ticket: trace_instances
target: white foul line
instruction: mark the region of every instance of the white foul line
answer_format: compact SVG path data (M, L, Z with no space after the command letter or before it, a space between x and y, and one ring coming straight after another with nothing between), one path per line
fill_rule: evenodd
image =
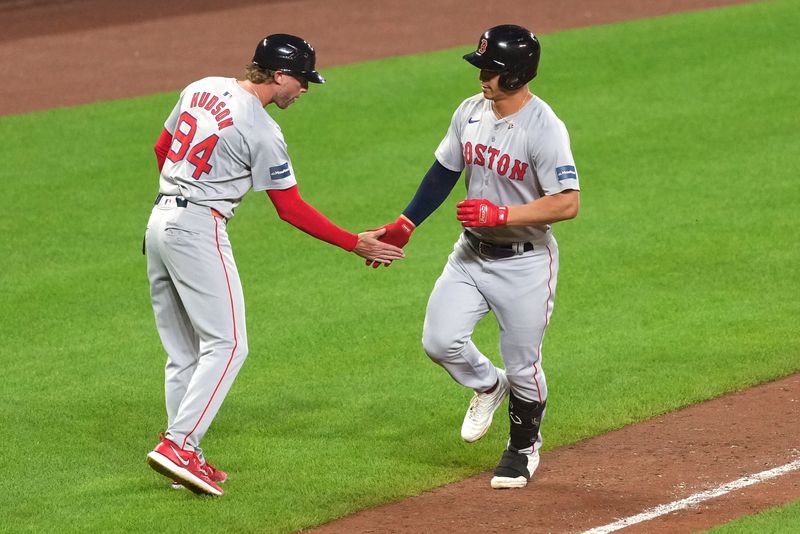
M783 475L791 471L800 469L800 459L788 464L732 481L716 488L692 495L687 498L667 504L660 505L633 516L628 517L607 525L590 529L581 534L607 534L635 524L650 520L663 515L695 505L699 503L760 482Z

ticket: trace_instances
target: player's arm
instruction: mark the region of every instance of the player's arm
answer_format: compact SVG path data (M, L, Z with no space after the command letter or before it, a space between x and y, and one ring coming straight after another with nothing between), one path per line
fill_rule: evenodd
M442 204L457 183L464 167L463 152L461 144L461 126L466 119L464 110L466 100L454 113L446 135L435 151L435 160L423 178L414 197L398 219L393 223L384 226L388 232L380 239L402 247L409 241L411 233L418 226Z
M462 201L457 204L457 218L464 227L480 227L505 225L514 226L521 226L551 224L559 221L571 219L577 216L580 204L579 190L565 190L551 195L547 195L526 204L510 206L498 206L485 199L470 199Z
M178 119L181 113L181 103L186 90L181 91L180 97L174 106L169 116L164 123L164 128L159 137L154 147L159 171L163 169L164 164L172 143L173 133L177 125Z
M314 237L340 247L345 250L351 251L368 260L385 263L404 258L404 254L401 249L391 244L381 242L377 239L384 234L384 230L366 232L356 235L345 230L336 225L304 200L300 195L296 184L286 189L276 190L267 190L268 195L281 219Z
M507 226L520 226L550 224L560 221L572 219L577 216L580 206L580 192L576 190L567 190L556 194L547 195L526 204L512 206L508 206L508 217Z
M444 166L436 159L423 178L415 195L401 215L417 227L442 204L459 180L461 172L450 170Z
M423 178L414 196L411 201L396 221L384 226L386 233L380 240L402 247L407 243L413 230L418 226L440 206L448 196L458 181L462 172L450 170L444 166L436 159Z
M161 171L164 164L172 142L172 135L165 127L154 147L159 171Z
M452 171L444 166L436 159L423 178L414 197L396 221L383 226L378 229L386 232L379 239L384 242L389 243L401 248L407 244L413 231L431 214L442 204L460 178L460 171ZM379 263L367 261L366 264L375 268L379 266Z

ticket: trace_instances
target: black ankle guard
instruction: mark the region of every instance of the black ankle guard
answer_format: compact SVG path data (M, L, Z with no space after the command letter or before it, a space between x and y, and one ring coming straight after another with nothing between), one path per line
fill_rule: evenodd
M546 405L546 401L541 403L521 401L512 391L509 396L509 402L508 406L510 423L510 443L512 448L517 451L526 449L532 446L537 441L543 413Z

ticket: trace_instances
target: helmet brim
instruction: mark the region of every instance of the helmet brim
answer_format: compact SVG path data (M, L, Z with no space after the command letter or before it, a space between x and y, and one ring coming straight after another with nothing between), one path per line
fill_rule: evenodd
M506 65L498 61L489 58L476 51L464 55L463 59L479 69L494 71L502 71L506 69Z
M323 84L327 81L325 79L321 74L316 71L312 71L298 74L308 81L312 83Z
M284 69L278 69L293 76L305 79L307 81L312 83L321 84L325 83L325 79L319 72L315 71L302 71L302 72Z
M325 78L318 72L314 70L312 71L302 71L302 72L279 67L272 67L258 63L257 61L253 60L252 63L265 70L280 71L302 78L312 83L322 84L326 82Z

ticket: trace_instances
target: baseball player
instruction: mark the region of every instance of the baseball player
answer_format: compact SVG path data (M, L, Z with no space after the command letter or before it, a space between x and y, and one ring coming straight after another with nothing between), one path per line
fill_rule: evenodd
M151 299L159 335L166 351L165 386L167 428L156 447L146 457L150 467L197 494L223 495L220 485L228 476L205 460L200 444L248 354L243 293L226 228L236 208L248 190L265 191L282 219L313 236L379 264L403 258L402 249L377 239L385 230L353 234L338 227L302 199L281 129L264 109L272 103L284 110L308 90L309 82L320 84L326 80L315 70L315 50L302 38L285 34L271 34L259 42L243 80L209 76L184 88L155 147L160 173L160 188L145 233Z
M412 201L396 221L381 228L388 230L381 239L401 247L407 243L413 231L445 200L465 170L467 198L457 204L457 218L464 228L428 300L422 340L425 352L459 383L475 391L462 424L461 437L468 443L476 442L488 431L495 411L507 396L511 436L491 479L492 488L518 488L526 486L538 465L542 440L540 430L548 393L542 364L541 343L553 309L560 255L550 224L575 217L579 208L579 182L566 127L547 104L529 91L528 83L537 75L541 44L530 30L512 24L492 27L480 37L477 50L463 57L480 70L481 93L464 100L454 113L448 132L437 148L434 163L424 177ZM475 326L491 310L499 323L501 354L505 369L497 369L470 339Z

